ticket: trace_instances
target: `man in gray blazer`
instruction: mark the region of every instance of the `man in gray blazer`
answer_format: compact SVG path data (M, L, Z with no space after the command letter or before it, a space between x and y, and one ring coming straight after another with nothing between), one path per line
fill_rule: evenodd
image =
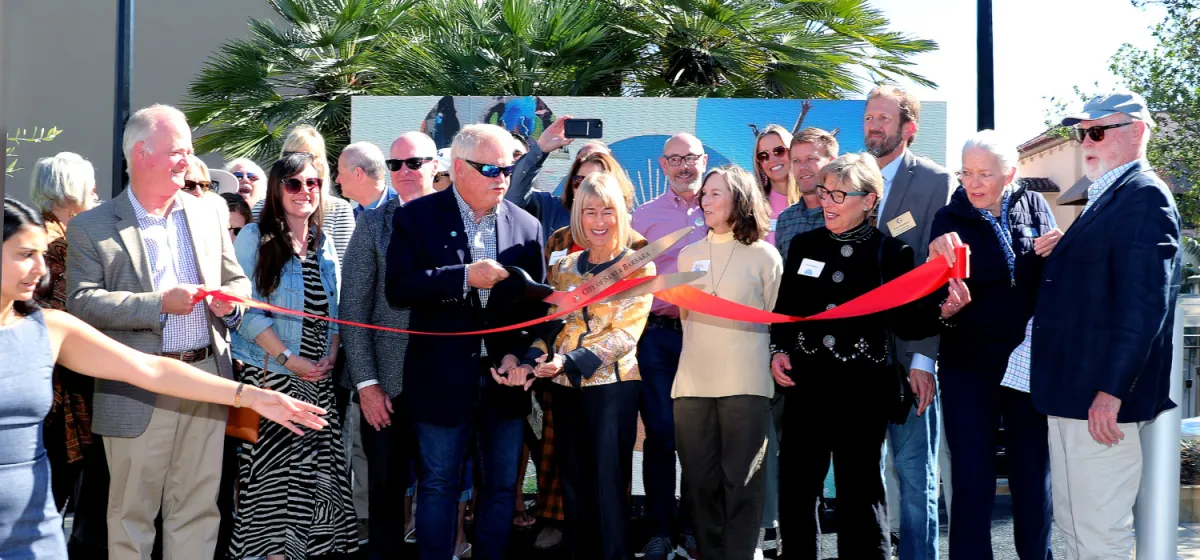
M227 330L239 322L244 309L214 299L207 303L197 298L201 287L249 297L250 284L235 258L231 240L214 206L190 196L179 195L193 150L190 130L182 113L172 107L157 105L137 111L127 124L122 147L129 166L130 187L109 202L76 217L67 232L69 246L66 270L68 311L115 339L140 351L175 358L222 377L233 378ZM222 447L228 411L224 406L165 397L120 382L97 380L92 415L92 431L102 435L111 478L107 521L109 559L148 559L155 539L154 521L162 507L164 555L177 558L213 558L219 520L216 500L221 473Z
M884 194L877 208L877 227L887 235L897 238L914 249L916 266L926 261L935 212L947 204L953 191L954 180L949 172L928 159L916 156L908 150L918 130L920 102L909 93L895 86L879 86L869 94L864 117L864 130L866 150L877 158L885 183ZM897 357L910 372L909 379L920 400L904 425L889 425L888 444L899 486L899 507L890 508L892 519L900 517L900 558L907 560L935 560L938 555L938 492L937 459L940 435L938 398L934 375L938 346L938 337L915 341L897 341Z
M341 333L346 356L346 367L342 382L345 387L358 392L362 414L359 424L368 467L369 555L371 559L391 558L403 545L405 514L394 498L404 495L408 482L409 459L415 447L411 427L403 408L402 389L404 356L409 340L408 335L345 326ZM409 310L390 307L386 296L384 279L388 246L392 236L392 217L405 200L392 194L389 201L360 213L344 264L340 313L345 320L403 329L409 326ZM401 175L409 196L432 193L435 172L436 146L431 137L419 132L410 132L399 137L390 148L393 161L417 160L420 164L416 169L401 167L393 176ZM381 177L372 186L378 192L364 198L381 200L389 194Z

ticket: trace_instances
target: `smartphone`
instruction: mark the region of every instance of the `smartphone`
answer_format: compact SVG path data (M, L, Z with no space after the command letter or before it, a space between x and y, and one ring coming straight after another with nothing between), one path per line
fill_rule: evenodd
M570 119L565 122L564 136L568 138L603 138L603 124L601 119Z

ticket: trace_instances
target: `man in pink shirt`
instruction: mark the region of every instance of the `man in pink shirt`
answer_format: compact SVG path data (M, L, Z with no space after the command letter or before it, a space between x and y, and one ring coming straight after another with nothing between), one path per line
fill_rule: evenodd
M675 448L673 410L671 391L682 348L682 333L678 308L655 298L649 320L638 345L638 361L642 379L643 396L641 413L646 432L644 447L643 476L646 495L646 514L651 523L652 535L643 552L645 560L666 560L673 549L670 531L675 503ZM638 207L632 217L632 226L650 242L685 227L694 226L696 230L654 259L658 275L677 272L677 258L681 249L704 238L707 233L698 197L707 162L702 142L691 134L678 133L667 141L659 161L668 181L669 189L658 197ZM694 540L688 535L683 546L694 549Z

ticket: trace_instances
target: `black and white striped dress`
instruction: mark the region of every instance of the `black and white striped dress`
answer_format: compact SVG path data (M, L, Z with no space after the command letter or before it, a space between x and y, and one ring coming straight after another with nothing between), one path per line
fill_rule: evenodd
M239 487L237 513L230 551L233 558L257 557L280 553L290 559L353 552L358 548L356 522L352 503L349 473L345 466L340 420L335 413L326 417L330 425L319 431L306 430L305 436L297 436L282 426L266 420L260 421L258 444L244 444L239 457ZM295 375L266 372L265 387L331 411L336 410L332 378L315 383L304 381ZM322 284L318 260L311 244L302 264L305 295L304 312L328 317L329 302ZM325 355L328 344L328 322L304 318L299 355L315 362ZM246 364L244 376L245 382L257 385L264 379L260 368Z

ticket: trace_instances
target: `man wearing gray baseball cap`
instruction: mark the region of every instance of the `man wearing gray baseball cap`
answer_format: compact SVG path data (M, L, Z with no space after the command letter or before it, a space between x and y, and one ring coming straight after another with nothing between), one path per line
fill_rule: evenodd
M1048 417L1054 520L1066 539L1069 559L1130 558L1133 547L1132 511L1141 476L1142 456L1139 429L1162 411L1176 406L1168 397L1175 304L1181 280L1180 219L1172 194L1146 161L1146 151L1154 121L1142 96L1122 89L1087 101L1082 112L1062 119L1082 146L1085 173L1092 182L1083 214L1066 232L1046 261L1033 323L1030 380L1033 405Z

